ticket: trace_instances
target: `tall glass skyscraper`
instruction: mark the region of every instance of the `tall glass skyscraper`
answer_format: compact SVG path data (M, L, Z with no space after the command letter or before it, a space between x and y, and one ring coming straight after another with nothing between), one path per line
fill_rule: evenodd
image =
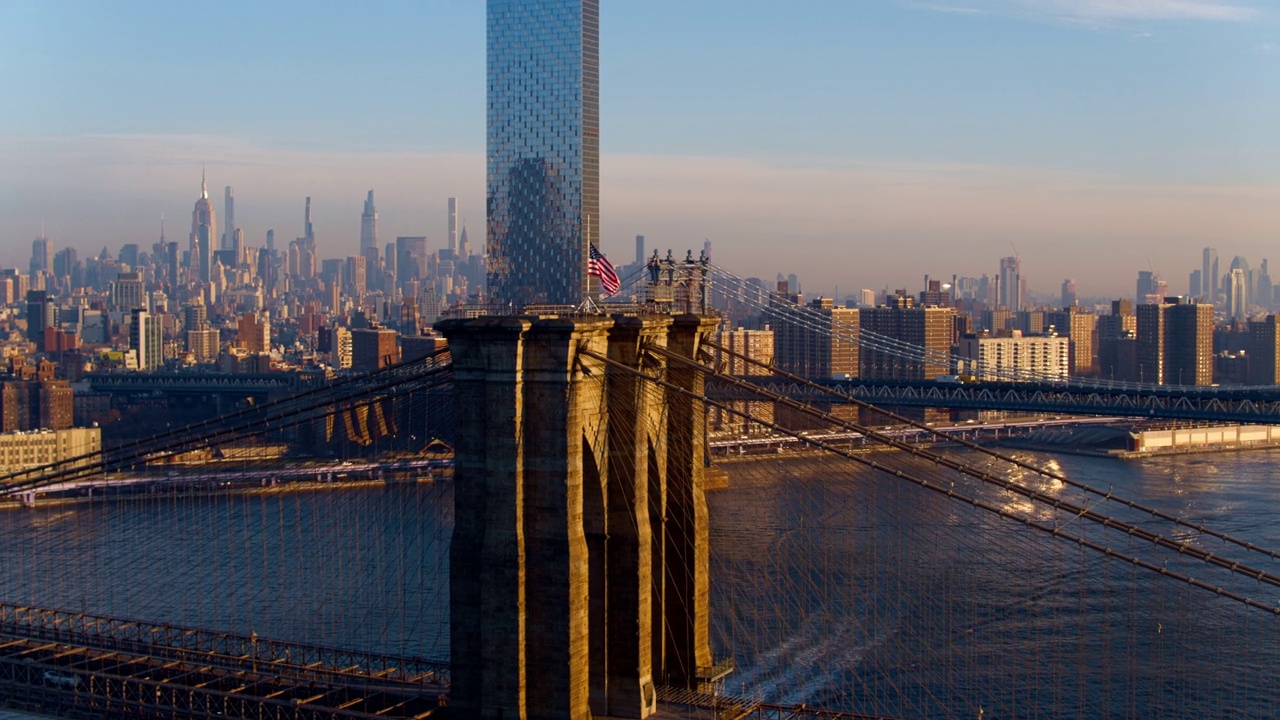
M576 304L598 291L598 279L587 275L588 243L596 243L599 230L599 80L598 0L487 0L488 59L487 150L488 290L493 303L517 309L532 303Z
M1010 311L1019 312L1023 310L1022 286L1020 272L1020 256L1002 257L1000 264L999 304Z

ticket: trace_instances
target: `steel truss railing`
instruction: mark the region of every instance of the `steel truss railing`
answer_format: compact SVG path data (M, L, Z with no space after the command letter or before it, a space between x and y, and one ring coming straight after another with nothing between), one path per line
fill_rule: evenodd
M293 718L422 718L438 707L449 682L448 665L419 658L386 655L268 639L262 637L33 607L0 604L0 692L8 702L34 710L107 717L194 717L234 716L257 720Z
M425 688L440 688L449 684L449 665L445 662L413 657L391 655L292 642L235 633L60 610L0 603L0 631L51 642L161 654L176 659L207 662L220 657L238 665L246 661L272 666L276 672L308 680L339 676L351 679L419 685Z
M50 644L36 645L34 641L8 640L0 635L0 690L7 704L35 712L78 718L193 718L235 717L250 720L319 720L331 718L358 720L426 718L440 706L439 698L382 690L372 694L347 686L300 682L246 671L235 672L204 665Z
M221 373L130 373L89 373L85 377L91 388L98 391L133 392L153 392L157 390L200 392L240 392L293 391L325 384L326 378L318 373L225 374Z
M1099 414L1267 424L1280 424L1280 399L1201 395L1181 395L1151 392L1088 391L1077 388L1056 389L977 385L897 385L888 383L817 381L818 384L847 397L883 405L1003 410L1076 414ZM821 397L825 392L788 379L764 379L753 377L752 383L776 393L794 398ZM720 397L733 397L731 389L717 388Z

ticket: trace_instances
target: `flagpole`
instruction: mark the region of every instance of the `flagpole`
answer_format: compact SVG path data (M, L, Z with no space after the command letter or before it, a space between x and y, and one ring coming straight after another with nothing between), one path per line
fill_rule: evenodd
M589 213L584 213L585 221L585 233L584 238L587 243L587 251L584 256L586 262L582 267L584 272L583 277L583 290L582 301L578 309L585 313L597 313L599 309L594 302L590 291L591 287L590 260L590 249L592 245L590 234L590 217Z

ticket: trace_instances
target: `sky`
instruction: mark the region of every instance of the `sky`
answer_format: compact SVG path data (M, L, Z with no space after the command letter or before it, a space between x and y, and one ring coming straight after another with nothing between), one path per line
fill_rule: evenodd
M716 262L743 277L796 273L807 295L921 286L923 278L996 274L1000 257L1017 254L1034 293L1053 294L1067 276L1087 295L1131 295L1138 270L1155 269L1180 293L1206 244L1257 264L1280 249L1280 0L601 0L601 246L617 264L632 260L635 234L645 234L649 248L698 248L709 238ZM274 227L279 246L302 233L303 197L313 197L317 243L324 258L357 254L363 195L375 189L382 239L426 234L432 248L444 246L447 196L456 196L473 244L484 236L485 10L482 0L187 3L0 0L0 265L25 268L42 223L55 245L87 253L156 241L163 214L168 238L185 244L203 165L221 221L223 186L235 186L237 223L254 246Z

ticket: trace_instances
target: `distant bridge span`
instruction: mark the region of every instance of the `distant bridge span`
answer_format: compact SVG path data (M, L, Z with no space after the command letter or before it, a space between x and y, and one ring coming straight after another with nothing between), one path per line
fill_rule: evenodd
M324 375L316 373L259 373L255 374L223 373L190 373L168 372L134 373L89 373L84 377L93 391L102 392L136 394L162 392L173 394L232 394L241 395L277 392L295 392L321 386L325 381Z
M1238 388L1170 386L1160 387L1089 387L1047 383L1002 383L950 384L930 382L845 380L826 379L811 382L858 400L881 406L924 407L1084 415L1104 415L1268 424L1280 424L1280 387ZM818 389L786 378L747 377L741 378L767 390L799 400L833 401L832 396ZM708 383L708 397L719 399L750 399L740 390L713 381Z

